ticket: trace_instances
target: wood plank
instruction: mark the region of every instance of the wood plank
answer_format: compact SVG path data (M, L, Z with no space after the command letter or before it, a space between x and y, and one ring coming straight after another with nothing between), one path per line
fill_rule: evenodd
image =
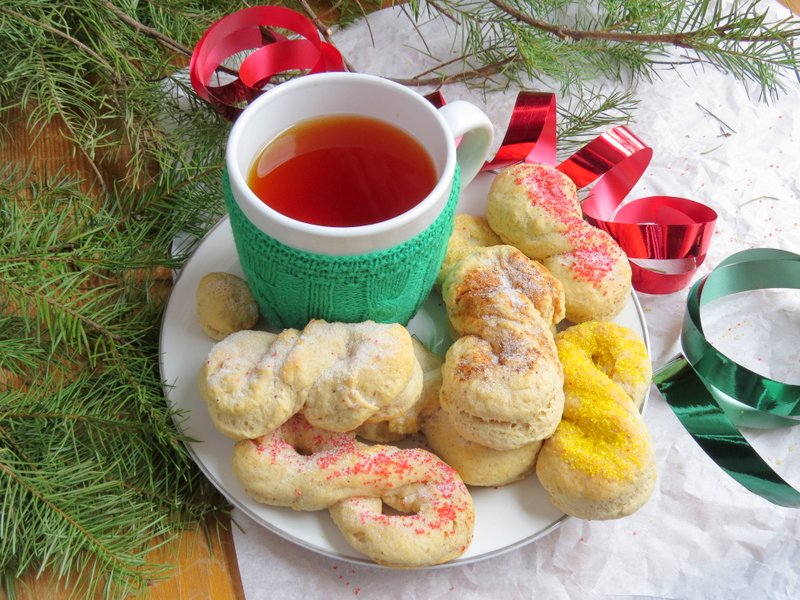
M201 525L182 533L174 542L153 551L153 564L167 564L175 567L168 578L152 582L144 593L149 600L245 600L242 588L231 530L229 521L224 528L209 527L215 531L209 536ZM40 575L30 573L16 582L16 600L50 600L70 597L71 593L81 598L86 597L86 589L74 577L60 580L51 571ZM8 596L0 588L0 600L8 600ZM98 600L103 598L102 590L93 596ZM133 595L127 600L134 600L137 596Z
M176 540L153 552L154 564L176 565L172 576L165 580L153 582L148 589L150 600L183 600L187 599L244 600L230 524L225 517L221 517L225 526L220 528L209 525L209 530L219 532L207 537L203 524L181 533ZM0 160L4 164L31 165L33 177L52 175L59 172L84 174L86 191L97 189L95 169L87 158L66 138L64 129L56 122L49 124L33 140L27 132L24 114L17 112L8 114L3 120L3 126L8 129L5 141L0 147ZM59 580L55 574L47 572L39 576L34 572L23 577L16 584L17 600L51 600L65 598L84 590L76 589L76 579ZM117 169L116 165L105 163L102 168L110 173ZM6 592L0 588L0 600L7 600ZM84 597L85 593L74 596Z
M800 15L800 0L779 0L781 4L782 4L788 8L796 14Z

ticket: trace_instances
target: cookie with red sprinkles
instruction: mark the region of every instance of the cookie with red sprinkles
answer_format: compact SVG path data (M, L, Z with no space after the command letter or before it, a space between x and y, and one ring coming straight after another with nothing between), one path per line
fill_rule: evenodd
M611 320L623 309L627 302L631 291L631 269L626 255L610 235L584 221L575 185L568 177L556 169L547 165L526 163L512 166L501 171L494 180L490 189L487 206L487 218L490 226L505 243L515 246L528 256L540 262L563 284L566 301L566 318L574 323L592 320Z

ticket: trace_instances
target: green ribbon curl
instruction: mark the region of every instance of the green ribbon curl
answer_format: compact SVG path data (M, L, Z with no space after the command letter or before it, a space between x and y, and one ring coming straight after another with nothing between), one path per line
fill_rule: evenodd
M800 424L800 386L779 382L758 374L740 365L713 347L705 338L700 317L700 308L709 302L731 294L761 289L800 289L800 255L778 249L752 249L737 253L724 260L709 274L694 284L689 292L682 330L681 341L683 354L676 357L655 372L653 381L687 431L716 464L747 489L778 505L789 507L800 507L800 493L780 477L758 454L743 436L729 414L721 407L720 400L730 399L741 404L752 422L763 428L786 427Z

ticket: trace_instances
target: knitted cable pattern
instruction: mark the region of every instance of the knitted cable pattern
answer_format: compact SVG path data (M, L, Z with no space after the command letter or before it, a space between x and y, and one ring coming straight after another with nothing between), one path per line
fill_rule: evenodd
M451 193L443 211L427 229L413 238L392 248L364 254L348 256L331 256L291 248L263 233L246 217L233 198L227 173L223 172L223 190L241 265L262 315L273 325L280 328L302 328L312 318L345 322L359 322L368 320L406 324L416 312L431 290L444 257L460 192L459 171L456 167Z

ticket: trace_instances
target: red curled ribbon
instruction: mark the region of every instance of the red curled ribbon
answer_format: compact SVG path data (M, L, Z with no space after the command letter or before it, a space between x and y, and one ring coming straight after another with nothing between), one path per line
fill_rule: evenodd
M335 47L321 40L317 29L309 19L293 10L277 6L256 6L231 13L213 24L204 34L195 47L190 62L190 77L193 88L199 97L213 105L218 112L233 121L241 111L241 104L256 98L274 75L288 71L306 71L310 73L345 70L342 56ZM227 83L216 86L209 85L225 61L239 53L253 50L239 66L238 77ZM290 39L271 28L279 28L293 32L300 37Z
M521 162L536 162L554 166L573 180L580 190L594 183L583 203L584 216L588 222L608 232L628 256L632 270L632 284L637 291L654 294L674 293L688 285L698 268L705 260L717 217L716 212L705 205L683 198L668 196L651 196L631 201L619 207L644 173L654 152L625 126L618 126L596 138L556 167L556 101L553 93L519 92L508 128L500 148L493 159L484 165L485 170L495 169ZM639 260L668 261L669 271L645 267Z

